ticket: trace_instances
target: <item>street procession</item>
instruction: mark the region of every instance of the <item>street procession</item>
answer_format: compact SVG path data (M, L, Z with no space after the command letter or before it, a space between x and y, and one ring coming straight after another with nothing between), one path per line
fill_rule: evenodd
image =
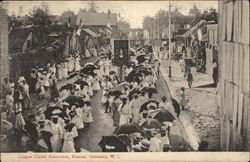
M246 146L243 144L228 148L221 133L226 134L228 127L224 127L220 113L224 113L223 120L226 112L221 111L220 106L227 98L225 93L229 93L223 85L220 68L224 68L220 61L217 30L218 26L218 2L204 1L204 8L199 8L198 2L194 1L187 2L185 7L190 12L183 12L183 9L178 8L179 2L151 2L154 9L142 2L134 2L134 14L133 17L123 1L120 6L110 2L81 1L71 2L37 1L26 7L27 2L13 2L1 2L1 29L4 33L1 54L1 90L0 108L1 112L1 152L42 153L118 152L172 152L221 151ZM240 123L242 139L245 139L246 116L244 107L250 100L239 93L238 99L230 98L230 105L242 107L236 109L245 113L232 111L231 121ZM62 10L52 9L62 3ZM147 14L141 6L149 7ZM247 75L243 69L242 77ZM246 67L246 60L242 66ZM76 3L75 7L69 4Z

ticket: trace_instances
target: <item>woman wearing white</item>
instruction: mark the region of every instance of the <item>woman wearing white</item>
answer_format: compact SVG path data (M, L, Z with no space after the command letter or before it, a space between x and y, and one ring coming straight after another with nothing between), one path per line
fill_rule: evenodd
M64 79L68 78L68 66L66 60L63 64L63 78L66 78Z
M76 55L74 66L74 70L76 71L80 71L81 67L80 62L80 56L78 55Z
M130 119L132 118L131 106L130 101L126 98L124 98L123 101L123 103L119 105L119 106L118 110L121 116L120 115L120 120L119 125L124 125L122 124L130 123Z
M65 126L65 130L66 130L64 134L64 141L62 149L61 153L62 152L76 152L75 148L74 147L74 137L72 129L73 129L74 124L72 123L70 124L69 124Z
M57 64L56 69L56 75L58 80L61 80L62 78L62 68L61 64Z
M96 93L101 89L100 87L99 80L97 76L97 74L94 78L93 84L93 88L92 88L95 94Z
M89 86L88 85L88 90L89 96L93 96L93 87L92 89L93 81L94 81L93 76L89 75L88 75L87 80L86 80Z
M62 147L61 143L63 136L63 129L62 129L60 124L58 124L58 117L56 116L52 116L51 129L49 130L53 135L50 140L51 140L51 143L53 152L60 152Z
M90 57L91 56L88 48L86 48L85 54L86 58Z
M93 118L92 114L92 110L91 103L90 102L86 102L84 107L83 108L83 116L84 114L83 120L85 124L86 122L86 127L88 128L90 123L94 121Z

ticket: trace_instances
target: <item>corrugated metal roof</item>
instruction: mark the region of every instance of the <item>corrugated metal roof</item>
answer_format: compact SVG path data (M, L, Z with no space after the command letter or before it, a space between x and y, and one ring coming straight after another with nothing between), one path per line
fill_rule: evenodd
M80 25L81 20L82 21L82 25L96 25L100 26L107 25L108 23L113 26L116 25L117 25L117 14L113 13L110 14L110 17L108 13L81 13L79 14L78 14L76 22L77 25Z
M206 20L202 20L194 26L189 30L182 35L182 37L186 37L184 38L188 37L196 31L199 27L200 26L204 24L205 22L206 24Z

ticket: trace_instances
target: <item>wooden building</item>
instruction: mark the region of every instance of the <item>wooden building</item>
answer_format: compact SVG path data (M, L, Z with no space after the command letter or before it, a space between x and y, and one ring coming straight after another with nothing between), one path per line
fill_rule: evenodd
M4 93L3 92L3 86L5 83L4 79L9 78L9 60L8 43L8 17L6 13L6 9L4 9L0 7L0 51L1 49L0 54L0 94Z
M219 74L218 103L221 113L221 151L249 151L250 139L250 126L249 121L250 112L249 107L250 103L249 86L250 88L249 77L250 70L249 63L250 58L249 55L249 1L245 0L240 1L230 0L221 0L219 3L219 64Z
M209 74L207 75L212 76L213 70L213 60L215 60L218 64L218 24L208 24L207 27L207 38L206 55L206 74Z

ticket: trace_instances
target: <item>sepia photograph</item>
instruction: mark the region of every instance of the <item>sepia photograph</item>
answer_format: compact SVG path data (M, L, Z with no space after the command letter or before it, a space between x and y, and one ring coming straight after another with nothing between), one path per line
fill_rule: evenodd
M3 1L0 5L0 48L1 52L0 63L1 155L3 161L11 161L11 156L15 154L16 161L29 161L42 160L46 161L87 160L115 160L119 161L138 156L157 161L162 160L166 157L178 157L183 159L191 153L198 153L195 159L207 161L217 152L222 161L222 152L233 152L227 158L231 161L248 161L250 148L250 93L249 14L249 0L171 1L72 1ZM197 157L207 152L207 159ZM239 159L233 153L241 152Z

